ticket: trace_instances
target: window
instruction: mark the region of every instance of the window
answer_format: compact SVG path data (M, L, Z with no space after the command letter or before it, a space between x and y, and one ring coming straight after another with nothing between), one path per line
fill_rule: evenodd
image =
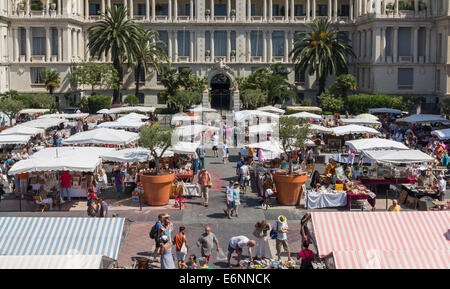
M294 34L294 42L299 39L304 37L306 34L305 32L301 31L296 31Z
M32 55L38 56L42 56L46 54L46 48L45 33L45 29L43 28L33 28L31 29L32 35Z
M227 54L227 35L226 31L215 31L214 34L214 55L217 56L226 56Z
M215 4L214 7L214 16L226 16L226 4Z
M141 66L139 73L139 82L141 83L145 83L146 78L145 71ZM137 80L137 75L138 71L136 67L135 72L135 83Z
M163 48L166 53L168 53L168 32L166 31L158 31L159 39L161 43L158 44L159 46Z
M161 5L156 5L155 9L156 15L163 16L168 16L168 4L159 4Z
M392 27L387 27L386 30L385 35L385 39L386 43L385 52L386 56L392 56Z
M262 32L258 31L252 31L250 37L252 38L250 39L251 45L251 56L262 56L263 35Z
M305 82L305 72L300 72L296 70L295 71L295 82L297 83L304 84Z
M206 31L205 34L205 50L207 50L211 51L211 35L209 31Z
M440 79L440 77L441 73L439 69L438 70L437 68L435 77L436 79L436 90L439 91L441 90Z
M305 15L303 9L303 5L295 5L294 8L294 16L303 16Z
M398 71L398 88L401 89L412 89L413 87L413 68L399 68Z
M157 95L157 103L160 104L165 104L167 103L167 99L162 97L161 94L161 92L158 92Z
M146 14L146 4L138 4L137 7L137 15L140 16L145 16Z
M437 58L437 62L441 62L442 54L442 48L443 38L442 33L439 33L437 38L436 53Z
M19 45L20 55L26 55L26 30L24 28L20 28L19 35L20 44Z
M251 73L254 73L258 68L259 67L251 67Z
M272 16L279 16L279 5L277 4L273 4L272 7Z
M409 27L400 27L398 30L398 56L411 56L411 28Z
M341 7L340 11L339 16L345 16L343 17L347 16L347 18L350 14L349 9L349 5L347 4L342 4Z
M420 27L418 31L418 56L425 56L425 29L424 27Z
M275 56L284 56L284 32L282 31L274 31L272 34L272 55Z
M190 54L190 32L188 31L178 31L177 35L178 41L178 56L189 56Z
M100 4L92 3L90 3L89 6L89 15L100 15Z
M255 4L251 4L251 16L255 16Z
M231 31L230 34L231 50L234 50L236 53L236 33L235 31Z
M51 54L54 55L58 55L58 30L56 28L52 28L51 31Z
M190 16L190 4L189 3L185 5L185 14L183 15L187 16ZM182 14L180 13L179 13L180 15Z
M322 5L318 4L317 7L317 16L327 16L327 9L328 5Z
M42 67L31 67L30 70L31 83L34 84L43 84L43 83L41 76L41 72L45 69Z

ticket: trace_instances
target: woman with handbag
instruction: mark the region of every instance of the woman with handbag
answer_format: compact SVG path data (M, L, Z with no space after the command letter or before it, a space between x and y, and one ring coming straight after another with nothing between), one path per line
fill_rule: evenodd
M253 235L257 238L256 240L256 244L254 252L254 258L261 258L261 259L265 258L265 250L267 243L269 233L271 229L271 226L264 220L261 221L256 223L255 226L255 230L253 231Z
M212 179L210 174L206 170L204 167L202 167L199 173L198 178L198 183L200 186L201 190L201 194L204 201L204 206L208 208L208 204L209 190L212 186Z
M173 240L173 243L176 247L176 254L178 265L178 269L182 269L185 265L185 258L187 254L188 250L188 243L187 239L185 235L185 229L187 229L183 226L182 225L179 229L179 234L176 235Z

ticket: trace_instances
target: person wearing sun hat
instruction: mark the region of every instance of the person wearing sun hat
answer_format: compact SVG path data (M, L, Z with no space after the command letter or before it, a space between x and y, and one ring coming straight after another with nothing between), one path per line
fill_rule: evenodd
M291 259L290 252L288 244L287 239L288 226L287 219L284 215L280 215L276 221L275 222L273 228L274 233L276 233L276 247L278 259L280 262L281 258L281 248L283 245L283 248L287 255L289 262Z

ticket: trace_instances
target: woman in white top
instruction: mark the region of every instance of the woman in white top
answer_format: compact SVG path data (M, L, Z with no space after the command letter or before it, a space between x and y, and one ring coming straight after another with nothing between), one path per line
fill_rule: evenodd
M97 183L96 187L98 193L99 192L101 188L107 186L108 181L107 178L106 172L103 168L100 172L101 173L98 176Z
M226 141L227 140L225 140L222 145L223 155L223 163L225 164L227 162L228 158L228 147Z

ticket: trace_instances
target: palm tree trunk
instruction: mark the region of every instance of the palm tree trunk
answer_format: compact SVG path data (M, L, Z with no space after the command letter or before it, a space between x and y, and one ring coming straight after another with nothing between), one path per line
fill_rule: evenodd
M319 95L321 95L325 90L326 81L326 77L325 75L321 75L323 76L319 77Z
M139 85L140 81L139 81L140 76L141 64L138 64L136 68L136 72L135 89L135 96L138 97L139 91Z
M118 57L115 57L113 63L114 68L115 68L118 73L118 80L114 89L113 96L113 104L119 104L121 103L120 96L120 83L122 82L123 78L120 62Z

